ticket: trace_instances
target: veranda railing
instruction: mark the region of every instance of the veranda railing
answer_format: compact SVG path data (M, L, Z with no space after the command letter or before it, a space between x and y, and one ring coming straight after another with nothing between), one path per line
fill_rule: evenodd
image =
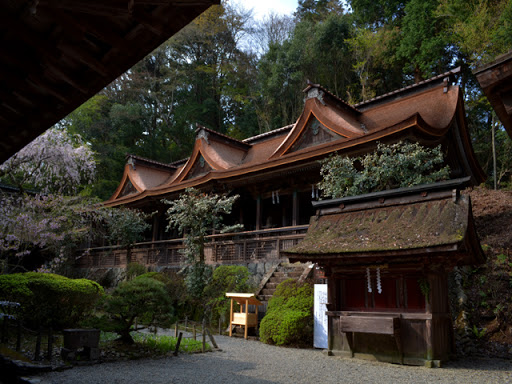
M235 233L210 235L205 250L206 264L229 264L241 262L252 262L281 259L281 251L294 246L303 239L309 226L305 225ZM179 266L185 262L182 252L183 246L183 239L173 239L150 242L137 243L129 249L117 247L99 247L82 250L76 261L77 267L85 268L112 267L125 267L129 261L145 265L162 266Z

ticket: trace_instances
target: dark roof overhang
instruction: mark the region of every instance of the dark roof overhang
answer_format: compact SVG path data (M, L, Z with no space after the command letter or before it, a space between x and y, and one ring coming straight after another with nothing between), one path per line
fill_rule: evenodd
M92 0L23 0L21 1L0 1L0 44L3 50L0 59L0 164L90 98L212 5L219 4L221 0L198 0L194 1L174 0L118 0L114 1Z
M497 58L496 60L482 67L476 69L474 73L479 83L501 122L504 126L509 136L512 138L512 50L510 52Z

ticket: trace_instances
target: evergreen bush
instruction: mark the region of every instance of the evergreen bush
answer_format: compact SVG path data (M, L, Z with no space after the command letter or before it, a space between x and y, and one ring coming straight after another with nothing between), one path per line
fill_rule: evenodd
M443 151L440 145L434 148L425 147L417 143L401 142L388 145L379 142L376 150L363 156L351 158L338 155L333 155L322 161L321 175L323 180L317 185L323 193L324 197L339 198L390 189L410 187L421 184L427 184L448 179L450 175L450 167L445 162Z
M137 277L138 276L145 274L148 272L147 268L143 265L136 262L129 262L127 266L127 270L126 274L127 280L131 280Z
M113 331L119 334L122 341L128 344L133 343L133 339L130 333L133 329L136 319L139 324L146 326L155 325L168 325L172 319L173 311L171 303L165 284L152 277L146 276L123 282L105 299L104 309L108 316L109 320L106 324L102 318L103 323L102 327L104 331Z
M298 283L293 279L289 279L279 284L273 296L270 300L267 308L267 312L260 325L260 337L261 341L268 344L283 345L311 345L313 337L313 305L314 301L312 284L308 283Z
M247 268L248 267L231 265L233 266L220 266L214 270L211 282L205 289L205 295L208 299L207 306L211 312L211 321L215 323L220 319L218 318L229 319L230 305L230 299L224 295L228 292L234 292L245 293L250 292L252 288L248 282L250 274Z
M96 282L85 279L71 279L55 274L32 272L0 275L0 300L14 301L21 304L20 312L22 320L30 327L35 328L39 326L50 327L57 329L76 327L83 318L92 312L97 301L103 294L103 288Z

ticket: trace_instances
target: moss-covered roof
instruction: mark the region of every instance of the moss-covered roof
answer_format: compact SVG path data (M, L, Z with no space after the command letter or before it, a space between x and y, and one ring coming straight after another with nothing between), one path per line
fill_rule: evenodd
M307 234L304 240L295 247L286 251L291 257L295 254L310 255L357 253L362 253L424 248L427 253L428 248L447 245L456 245L462 242L468 230L470 207L469 198L463 195L455 202L450 198L417 202L383 207L376 207L349 212L336 213L313 217Z

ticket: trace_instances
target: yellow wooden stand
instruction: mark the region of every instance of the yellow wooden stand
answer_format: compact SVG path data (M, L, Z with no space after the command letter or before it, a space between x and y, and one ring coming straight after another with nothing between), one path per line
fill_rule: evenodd
M239 325L244 326L244 336L247 340L248 332L248 327L255 327L257 330L258 324L258 306L263 304L257 299L256 299L254 294L248 293L226 293L226 296L231 298L230 315L229 336L232 336L232 325ZM240 313L233 313L233 304L235 300L240 306ZM248 305L256 305L256 313L248 313ZM245 305L245 311L243 310Z

